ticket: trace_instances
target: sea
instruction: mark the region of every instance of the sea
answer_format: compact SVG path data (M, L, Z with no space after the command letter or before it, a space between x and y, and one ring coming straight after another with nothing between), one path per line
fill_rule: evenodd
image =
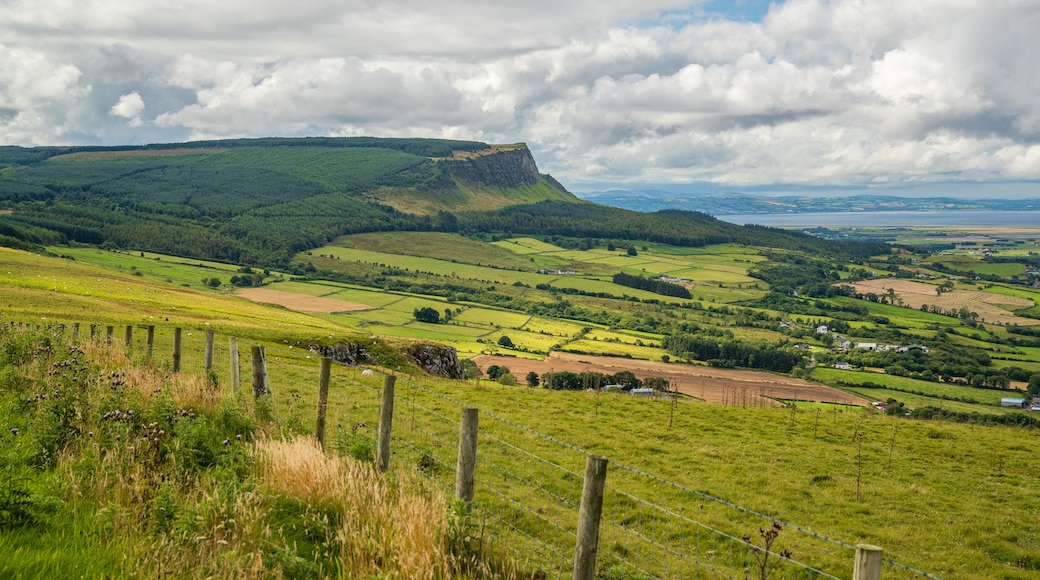
M952 227L1017 229L1021 228L1040 229L1040 211L950 210L929 211L887 211L792 213L772 214L716 214L717 219L741 225L750 224L780 227Z

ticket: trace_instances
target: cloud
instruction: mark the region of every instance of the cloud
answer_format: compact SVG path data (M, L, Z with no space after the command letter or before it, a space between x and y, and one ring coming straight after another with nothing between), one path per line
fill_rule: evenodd
M704 11L703 2L670 0L596 0L514 2L303 0L291 3L257 0L246 11L234 4L195 0L142 3L129 0L10 0L0 8L0 132L9 144L89 142L118 143L238 136L357 135L430 136L530 143L541 166L566 182L712 182L733 185L791 183L818 185L1040 179L1036 161L1040 145L1040 82L1031 55L1040 51L1040 5L1013 1L790 0L770 6L760 20L731 20Z
M131 92L120 97L118 102L109 110L109 115L127 118L130 126L135 127L141 124L140 115L146 106L140 95L136 92Z

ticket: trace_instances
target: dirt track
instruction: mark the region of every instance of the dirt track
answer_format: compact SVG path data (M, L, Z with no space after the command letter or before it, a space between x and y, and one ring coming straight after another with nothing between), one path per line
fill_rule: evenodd
M247 288L239 291L238 295L254 302L280 305L294 311L312 313L327 313L369 310L374 307L368 305L315 296L289 292L285 292L263 288Z
M868 400L853 394L801 380L762 372L714 368L671 363L553 352L547 360L533 360L481 354L473 359L483 371L491 365L507 366L522 384L527 373L533 371L539 374L556 371L566 371L578 373L588 370L611 375L627 369L641 379L653 376L665 378L682 393L715 403L755 406L771 406L780 405L774 399L792 399L866 406Z

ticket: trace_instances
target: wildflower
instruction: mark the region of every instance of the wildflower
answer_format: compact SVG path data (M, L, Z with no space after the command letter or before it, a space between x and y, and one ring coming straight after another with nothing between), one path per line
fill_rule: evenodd
M237 434L236 437L237 440L240 441L242 440L242 436L241 434Z
M10 431L12 434L12 435L16 436L19 434L19 430L16 428L11 428Z
M229 439L224 439L223 441L223 445L227 446L229 443Z

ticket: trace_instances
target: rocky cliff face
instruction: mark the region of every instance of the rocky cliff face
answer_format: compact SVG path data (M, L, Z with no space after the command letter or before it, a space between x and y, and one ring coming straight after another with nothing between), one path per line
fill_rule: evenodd
M539 183L542 178L530 150L525 146L520 146L514 149L504 150L460 160L445 160L441 162L451 176L463 184L508 188L531 186ZM550 177L550 183L562 191L567 191L555 180Z

